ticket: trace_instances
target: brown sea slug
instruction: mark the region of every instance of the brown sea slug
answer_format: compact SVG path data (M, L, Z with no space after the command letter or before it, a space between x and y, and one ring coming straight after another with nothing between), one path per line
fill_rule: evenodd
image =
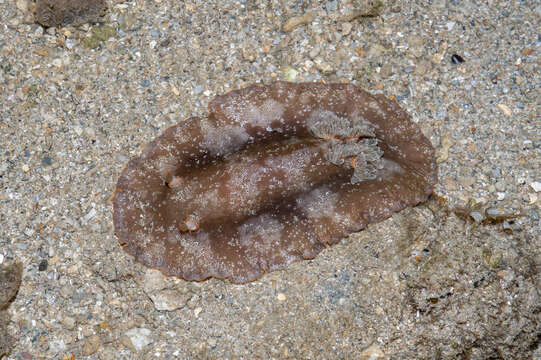
M208 118L192 118L171 127L149 144L142 155L130 161L118 180L114 202L115 231L124 250L146 265L188 280L202 280L212 277L243 283L256 279L266 272L284 267L294 261L313 258L324 248L337 242L349 233L361 230L369 223L383 220L401 209L426 201L438 177L433 146L398 104L381 95L372 95L352 85L278 82L267 86L253 86L216 97L210 104Z

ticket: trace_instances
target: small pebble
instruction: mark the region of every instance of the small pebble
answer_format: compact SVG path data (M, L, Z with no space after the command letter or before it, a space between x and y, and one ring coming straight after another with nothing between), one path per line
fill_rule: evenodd
M495 186L496 190L500 192L504 192L506 188L506 184L505 181L499 180L501 181L496 182Z
M497 107L507 116L511 116L512 114L511 110L510 109L507 105L503 104L497 104Z
M277 296L278 301L282 301L281 302L286 300L286 295L283 293L278 293Z
M460 184L464 187L468 188L472 186L475 182L477 180L473 177L461 177L457 179L459 183Z
M65 351L66 350L66 346L65 342L61 339L55 339L51 341L50 340L49 347L52 351L56 353Z
M48 261L46 259L42 260L39 264L38 269L40 272L43 271L47 270L48 265Z
M145 272L143 285L144 290L147 294L164 289L167 285L167 281L165 276L158 270L153 269L149 269Z
M314 19L314 16L310 13L306 13L301 16L292 17L287 20L284 24L282 28L282 29L285 33L290 32L298 26L300 25L307 24L311 23Z
M346 35L350 34L351 31L353 27L352 23L348 22L343 22L341 26L342 26L342 35Z
M151 299L157 311L172 311L184 307L192 295L189 292L187 288L176 288L166 289L169 285L165 276L158 270L148 269L144 275L143 286L144 291Z
M370 346L361 353L359 359L362 360L375 360L384 358L384 354L382 350L375 344Z
M335 70L330 63L329 63L322 58L320 57L318 57L314 59L314 63L317 69L321 71L324 74L330 74L334 72L335 72Z
M65 329L69 330L73 330L76 324L76 320L72 317L65 317L62 321L62 325Z
M313 59L319 54L320 50L321 49L317 46L316 46L309 52L309 56L312 60Z
M450 148L454 145L454 140L449 137L442 137L441 141L441 145L439 149L437 151L437 157L436 162L441 163L447 161L449 157L449 152Z
M194 89L193 91L194 95L198 95L203 92L203 87L201 85L197 85Z
M175 289L166 289L147 294L151 299L157 311L171 311L179 309L185 306L187 302L191 297L191 293L183 293Z
M29 1L25 0L16 0L15 4L16 4L17 9L19 9L22 13L26 13L28 11L28 7Z
M484 215L481 212L477 211L473 211L470 213L470 217L477 223L481 223L484 219Z
M514 217L515 215L514 211L512 210L501 208L488 208L485 212L487 216L488 219L494 221L499 221L510 218Z
M97 212L93 207L86 215L82 217L82 223L85 224L97 214Z
M297 77L299 72L294 68L290 66L286 66L281 69L281 73L283 80L292 82L293 80L294 82Z
M329 12L331 12L335 11L338 5L338 2L335 0L331 1L328 1L325 6L326 6L326 10Z
M42 158L41 162L43 165L50 166L52 163L52 159L49 157L46 157Z
M453 54L451 58L451 62L454 64L457 64L465 62L464 58L461 56L457 54Z
M94 354L99 349L100 341L98 335L94 335L89 338L88 339L83 346L82 352L83 356L89 356Z
M76 42L72 39L68 39L70 38L66 39L65 44L66 48L70 49L71 50L75 46Z
M84 131L87 136L91 139L94 139L96 134L95 135L95 130L93 128L89 127L86 127Z
M503 230L508 231L512 231L513 229L513 228L509 222L508 221L504 221L502 225Z
M49 55L48 51L45 49L37 49L33 52L41 56L45 57Z
M149 329L143 328L132 328L125 333L130 342L126 344L129 348L138 352L140 351L152 342L151 337L152 333Z

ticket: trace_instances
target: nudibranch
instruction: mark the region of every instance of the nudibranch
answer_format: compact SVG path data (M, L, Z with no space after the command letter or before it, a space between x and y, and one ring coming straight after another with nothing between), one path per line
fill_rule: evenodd
M433 146L398 104L382 95L372 95L350 84L295 83L277 82L266 86L252 86L216 97L210 104L207 118L191 118L169 128L147 146L143 153L129 162L118 180L114 200L114 225L121 247L138 261L167 275L198 281L213 277L239 283L253 281L266 272L282 268L295 261L313 258L326 247L336 243L349 234L365 228L368 223L380 221L405 208L426 201L438 178Z

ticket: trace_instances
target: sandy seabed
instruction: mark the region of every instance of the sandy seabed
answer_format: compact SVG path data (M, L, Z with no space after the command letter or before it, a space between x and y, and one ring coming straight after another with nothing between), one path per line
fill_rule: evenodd
M374 9L365 1L176 1L110 1L100 24L47 28L27 21L32 2L0 0L0 266L19 260L24 266L21 288L8 310L7 331L14 339L9 359L392 359L527 359L541 357L540 252L541 156L539 32L540 5L533 1L384 1ZM122 251L113 232L111 196L124 165L165 129L191 116L205 116L208 102L220 94L255 83L267 84L278 79L292 81L346 82L396 99L409 113L437 149L440 181L431 200L348 237L310 261L302 261L243 286L217 280L196 283L165 277L135 262Z

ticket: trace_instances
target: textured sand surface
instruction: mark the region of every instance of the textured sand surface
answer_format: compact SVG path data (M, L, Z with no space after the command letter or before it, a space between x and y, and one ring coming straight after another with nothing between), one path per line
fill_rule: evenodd
M57 358L62 359L335 359L490 358L523 359L540 357L540 252L541 156L539 30L540 7L536 1L384 1L375 10L365 1L226 1L111 1L102 23L46 29L30 22L33 2L0 0L0 265L20 260L24 267L22 285L9 309L8 332L15 340L9 359ZM111 199L118 176L129 159L141 153L142 147L168 127L191 116L205 116L208 102L215 96L254 83L269 83L275 80L349 82L367 90L397 99L437 149L439 177L435 198L424 205L404 211L347 238L310 261L300 262L243 286L217 280L195 283L166 278L134 261L122 251L113 232Z

